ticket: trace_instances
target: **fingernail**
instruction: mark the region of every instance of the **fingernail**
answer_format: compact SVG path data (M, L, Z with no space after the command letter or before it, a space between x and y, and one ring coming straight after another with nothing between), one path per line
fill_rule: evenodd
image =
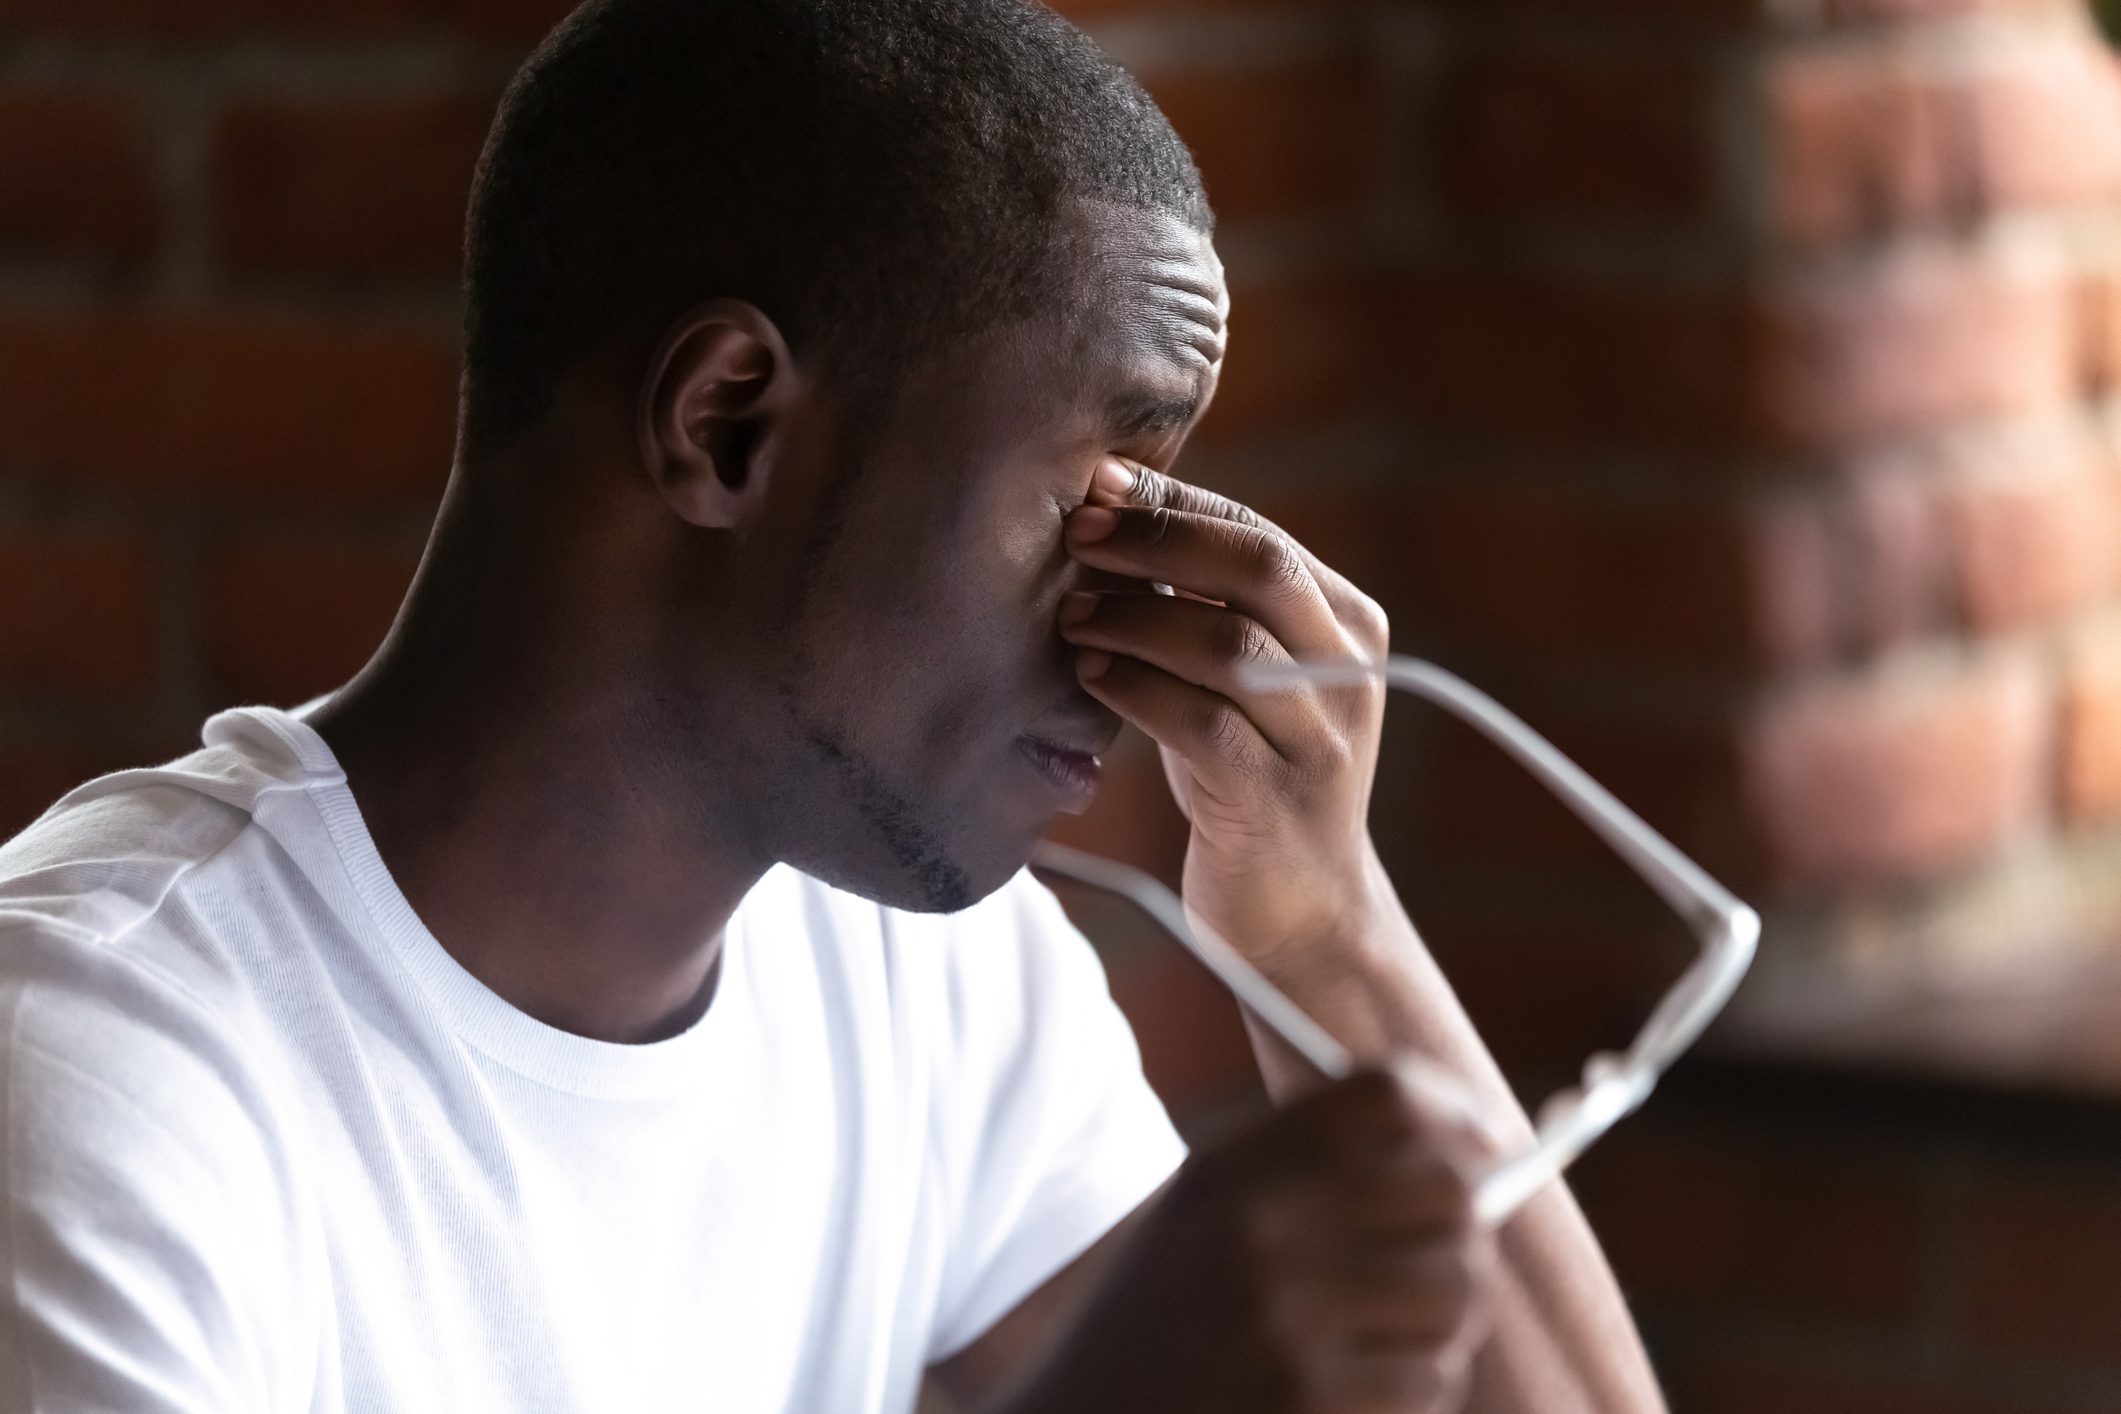
M1112 495L1123 495L1131 491L1137 479L1134 471L1118 458L1108 457L1099 462L1093 477L1094 485Z
M1092 543L1110 536L1118 521L1118 512L1111 508L1085 505L1077 508L1068 518L1068 534L1078 543Z
M1058 622L1063 627L1073 627L1088 619L1097 607L1098 596L1094 593L1081 591L1068 591L1062 596L1058 612Z
M1083 650L1078 654L1076 665L1079 678L1086 680L1098 678L1110 667L1111 654L1098 650Z

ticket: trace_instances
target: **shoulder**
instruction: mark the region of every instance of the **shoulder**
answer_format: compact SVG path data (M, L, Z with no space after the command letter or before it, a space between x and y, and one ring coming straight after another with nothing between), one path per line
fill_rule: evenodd
M158 766L122 771L88 781L60 799L22 833L0 845L0 917L17 929L33 927L87 942L114 943L155 920L179 885L244 837L262 800L305 784L310 766L264 725L262 713L225 713L210 722L206 747Z
M229 940L242 930L246 899L261 872L276 867L277 853L253 816L261 801L303 781L304 764L270 743L210 733L205 748L159 766L115 773L78 786L0 850L0 1059L14 1138L49 1127L53 1142L63 1142L67 1110L94 1092L107 1115L130 1114L144 1126L196 1130L196 1143L210 1150L231 1122L257 1117L261 1067L245 1063L251 986Z

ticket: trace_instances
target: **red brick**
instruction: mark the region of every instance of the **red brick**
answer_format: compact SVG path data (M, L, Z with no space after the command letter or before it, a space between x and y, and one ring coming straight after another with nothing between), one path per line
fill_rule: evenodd
M2112 595L2121 563L2121 490L2108 466L2076 465L2010 480L1983 478L1954 487L1945 498L1966 624L1977 632L2002 631L2045 622L2085 608Z
M1767 120L1772 145L1768 193L1773 224L1777 232L1808 243L1843 240L1899 225L1960 215L1952 205L1966 196L1951 185L1965 160L1940 128L1944 113L1935 93L1908 56L1801 51L1784 56L1765 72Z
M1507 278L1462 268L1424 272L1403 283L1396 306L1408 400L1427 422L1454 429L1570 443L1757 445L1787 451L1839 450L1945 424L2050 411L2071 399L2079 384L2075 291L2056 268L2030 257L1923 252L1902 254L1889 262L1769 284L1742 297L1727 291L1659 288L1588 276L1526 275Z
M1421 883L1420 925L1423 938L1521 1099L1532 1107L1561 1086L1580 1083L1583 1062L1596 1051L1624 1048L1699 950L1674 914L1642 894L1575 911L1567 918L1512 916L1506 901L1477 889L1448 904L1432 900L1441 885L1429 878Z
M1737 515L1717 508L1645 508L1562 498L1551 491L1441 493L1420 505L1413 518L1416 594L1426 613L1492 641L1572 655L1689 661L1729 659L1745 653L1748 637L1743 528Z
M1658 1129L1645 1117L1642 1128L1623 1129L1585 1158L1576 1184L1581 1200L1632 1299L1645 1304L1829 1321L1843 1331L1896 1331L1913 1322L1923 1296L1924 1239L1913 1174L1876 1156L1775 1142L1771 1137Z
M0 260L33 260L85 265L104 272L136 272L146 264L156 245L161 217L150 160L150 132L141 103L119 92L22 87L0 91L0 192Z
M1707 71L1699 65L1662 57L1492 54L1457 69L1442 94L1438 163L1444 196L1457 213L1530 219L1701 216L1716 202L1719 160L1714 95Z
M1870 22L1940 18L1983 13L2042 12L2077 8L2075 0L1776 0L1779 17L1789 22Z
M1146 70L1140 78L1193 152L1220 220L1348 210L1370 193L1379 159L1380 128L1373 74L1353 58L1334 58L1266 68Z
M1480 14L1561 14L1573 19L1589 15L1603 19L1686 24L1702 28L1768 23L1792 28L1831 24L1923 19L1988 12L2035 12L2074 9L2078 0L1441 0L1445 8L1467 10Z
M216 552L209 567L205 609L205 656L214 694L222 701L268 702L290 705L343 684L367 661L391 624L417 560L404 550L333 541L289 541L234 544Z
M289 5L280 0L10 0L5 21L13 33L134 41L140 38L196 40L280 32L308 34L368 34L384 28L426 23L446 18L456 10L461 0L319 0L315 3Z
M2121 818L2121 635L2110 633L2073 643L2067 657L2061 724L2061 805L2066 818L2077 824Z
M1965 1209L1967 1335L1984 1348L2020 1354L2111 1360L2116 1350L2114 1332L2121 1327L2121 1187L2111 1176L2010 1175L1988 1177L1972 1194Z
M487 35L528 45L540 39L577 6L578 0L465 0L465 7L474 29Z
M1862 471L1826 486L1729 504L1605 503L1542 491L1462 491L1425 499L1410 514L1416 552L1405 559L1410 598L1425 616L1488 642L1537 648L1546 656L1593 656L1602 662L1729 663L1784 669L1822 665L1950 627L1955 604L1950 545L1934 476ZM2023 566L2025 583L2053 577L2054 589L2021 589L2028 602L2053 603L2065 587L2086 587L2095 563L2080 556L2087 579L2066 582L2058 566ZM2016 567L2011 544L1981 562L1989 582ZM1968 528L1983 547L2009 538L2008 526L1987 534ZM2074 524L2056 535L2095 542L2088 528Z
M438 491L452 458L456 393L454 338L440 329L398 324L335 322L295 316L247 316L203 310L82 309L62 314L22 309L0 311L0 433L0 461L34 471L148 486L301 494L325 492L407 497Z
M1092 28L1102 21L1123 16L1156 15L1198 15L1208 19L1234 12L1259 9L1287 11L1286 0L1058 0L1049 7L1078 24ZM1355 8L1350 0L1316 0L1307 10L1313 11ZM533 5L537 0L520 0Z
M1422 421L1455 431L1564 442L1572 446L1620 442L1727 442L1749 420L1745 309L1739 300L1726 292L1675 290L1553 276L1507 278L1462 267L1417 273L1399 287L1395 325L1403 350L1404 399Z
M1236 1002L1216 979L1158 930L1156 949L1112 970L1110 977L1114 998L1137 1034L1146 1079L1175 1114L1208 1112L1260 1089L1259 1072L1252 1047Z
M1924 877L1975 862L2037 822L2044 802L2053 704L2037 662L1998 654L1992 660L1919 676L1876 674L1786 688L1761 703L1745 726L1741 743L1745 795L1770 865L1784 882L1810 885L1843 885Z
M1263 431L1312 428L1354 410L1375 387L1380 360L1375 323L1374 287L1354 276L1322 276L1298 279L1250 280L1238 276L1231 291L1231 336L1217 392L1197 435L1203 445L1238 443Z
M2121 178L2121 96L2110 57L2075 36L2063 42L2001 50L1975 68L1947 70L1915 53L1800 52L1782 58L1767 74L1768 121L1774 140L1768 192L1778 232L1805 243L1847 241L1907 227L1969 224L2011 209L2077 205L2111 196Z
M0 529L0 671L0 680L35 688L107 693L145 688L153 674L153 604L150 549L139 537L123 534L15 527Z
M1480 16L1516 11L1527 15L1560 14L1573 19L1588 14L1608 19L1642 20L1722 27L1754 19L1762 13L1766 0L1442 0L1442 8L1468 11Z
M2110 200L2121 193L2121 73L2109 48L2092 38L2072 35L2046 46L2017 53L2000 49L1994 65L1968 76L1955 119L1968 127L1973 169L1983 211L2067 205Z
M2121 390L2121 272L2108 270L2088 273L2079 280L2076 290L2077 354L2081 385L2087 394L2105 397Z
M1629 867L1546 787L1468 725L1438 721L1432 710L1420 735L1423 767L1405 803L1419 841L1415 867L1435 880L1431 888L1455 887L1501 903L1528 873L1538 897L1564 879L1588 887L1630 884ZM1651 825L1717 876L1737 886L1744 859L1736 857L1736 771L1728 734L1712 723L1677 721L1641 710L1653 693L1641 689L1630 699L1637 708L1618 721L1584 712L1581 688L1561 686L1538 691L1480 673L1474 675L1520 717Z
M1932 467L1862 469L1823 490L1781 494L1756 509L1747 548L1757 657L1766 666L1786 670L1848 661L1950 626L1953 569Z
M257 99L236 104L218 114L211 128L209 176L214 254L226 269L240 276L289 277L327 281L415 280L454 281L459 270L469 181L497 101L492 93L442 93L413 98L360 103Z
M1956 253L1902 257L1881 268L1763 291L1756 308L1753 339L1760 434L1775 444L1830 449L1958 421L2008 417L2057 408L2073 394L2078 382L2071 290L2057 272L2030 261L2005 261Z

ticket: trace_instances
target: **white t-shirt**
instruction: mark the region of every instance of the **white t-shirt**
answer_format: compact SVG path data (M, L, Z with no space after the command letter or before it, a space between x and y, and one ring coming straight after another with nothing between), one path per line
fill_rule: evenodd
M353 1414L861 1414L910 1410L924 1367L967 1344L1150 1194L1184 1156L1088 944L1028 873L957 915L903 914L777 866L741 901L710 1007L683 1035L645 1046L600 1042L545 1026L500 1000L441 949L392 882L325 741L295 714L244 707L208 721L204 749L162 768L123 772L82 786L0 851L0 1271L0 1412L147 1414Z

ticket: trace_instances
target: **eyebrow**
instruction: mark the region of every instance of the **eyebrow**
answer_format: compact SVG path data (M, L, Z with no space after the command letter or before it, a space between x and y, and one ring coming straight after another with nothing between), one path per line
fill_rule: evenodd
M1128 394L1115 399L1108 405L1106 413L1108 426L1119 437L1131 437L1172 431L1187 424L1199 410L1200 400L1195 396L1175 397L1152 395Z

